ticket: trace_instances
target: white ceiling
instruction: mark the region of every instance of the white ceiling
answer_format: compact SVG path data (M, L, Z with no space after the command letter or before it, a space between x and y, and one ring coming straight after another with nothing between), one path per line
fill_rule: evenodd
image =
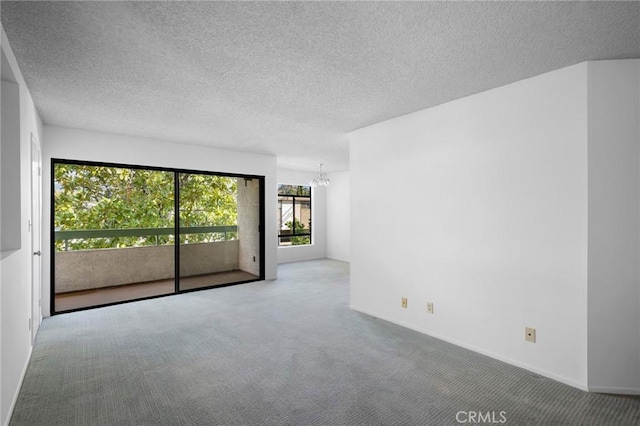
M280 167L314 171L322 161L327 171L348 170L348 131L586 60L640 58L640 2L483 3L410 2L1 2L3 25L43 121L48 124L98 130L277 155Z

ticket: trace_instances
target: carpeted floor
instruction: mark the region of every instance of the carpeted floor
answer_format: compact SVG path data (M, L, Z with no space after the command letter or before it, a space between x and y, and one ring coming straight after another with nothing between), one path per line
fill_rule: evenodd
M219 424L266 425L448 425L470 420L468 411L481 412L486 423L560 425L640 425L640 399L587 393L532 373L418 333L350 310L348 306L349 264L327 260L280 265L278 281L252 283L55 316L44 320L10 425L212 425Z

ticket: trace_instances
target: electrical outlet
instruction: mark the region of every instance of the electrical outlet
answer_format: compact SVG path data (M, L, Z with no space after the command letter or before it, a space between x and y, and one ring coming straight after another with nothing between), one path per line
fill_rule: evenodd
M427 302L427 312L431 314L435 313L434 312L434 306L433 302Z
M403 308L407 308L408 304L408 301L406 297L402 297L401 302L401 307Z
M529 342L534 343L536 342L536 330L535 328L525 327L525 340Z

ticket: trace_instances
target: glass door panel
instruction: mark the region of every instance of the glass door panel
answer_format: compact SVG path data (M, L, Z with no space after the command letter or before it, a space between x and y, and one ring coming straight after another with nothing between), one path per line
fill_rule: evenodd
M144 169L68 163L54 163L53 197L54 209L54 288L53 313L109 304L173 293L175 289L175 276L174 173Z
M180 272L179 291L216 286L258 279L260 274L259 266L260 262L259 232L258 228L260 207L259 196L259 181L255 179L248 179L208 174L190 173L179 173L177 179L179 186L179 211L180 229L179 266Z

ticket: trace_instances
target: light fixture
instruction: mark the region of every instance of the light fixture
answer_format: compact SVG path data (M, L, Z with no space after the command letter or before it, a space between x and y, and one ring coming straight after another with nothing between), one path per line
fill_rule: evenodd
M320 163L320 171L319 176L313 179L310 183L311 187L324 186L329 186L330 182L330 180L326 177L325 176L322 170L323 163Z

